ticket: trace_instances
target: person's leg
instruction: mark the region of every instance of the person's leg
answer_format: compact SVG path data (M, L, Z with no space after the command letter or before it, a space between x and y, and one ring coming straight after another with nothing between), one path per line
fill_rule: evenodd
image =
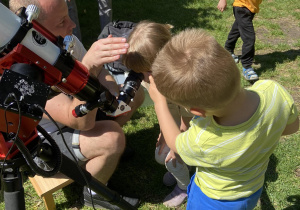
M238 23L238 25L242 41L243 41L242 50L242 54L240 58L241 60L242 66L247 69L251 67L252 66L255 52L255 33L253 24L253 20L255 13L249 12L251 11L246 8L244 8L236 7L236 20Z
M156 147L155 152L155 158L156 162L162 165L165 165L165 160L170 150L168 146L165 144L166 145L161 145ZM158 139L162 137L162 135L160 132Z
M167 169L173 176L176 180L177 184L171 193L167 195L163 202L164 205L168 207L176 207L180 205L186 200L187 196L187 187L189 183L190 179L189 172L187 165L183 162L179 156L180 155L176 155L176 165L173 165L172 159L169 161L165 163Z
M105 26L110 22L112 21L112 0L98 0L99 14L100 24L100 26L101 32Z
M125 144L125 137L122 130L118 124L112 121L97 121L94 129L87 131L80 131L76 130L66 127L62 129L62 133L64 137L66 144L63 142L61 133L59 131L51 134L52 137L56 142L59 147L60 151L70 159L75 161L79 161L79 165L84 166L89 173L99 181L104 184L106 184L114 171L119 161L119 159L124 150ZM75 156L76 160L73 160Z
M80 132L79 143L80 151L85 158L89 159L86 164L86 170L91 173L91 175L104 184L106 184L115 170L120 158L120 157L124 150L125 146L125 137L123 132L120 126L116 122L107 120L108 121L97 121L95 126L92 130ZM93 206L96 208L119 209L120 208L108 202L102 197L91 191L86 187L84 187L83 194L81 198L81 203L87 206ZM125 201L136 207L139 205L139 199L121 196Z
M92 174L95 178L104 184L106 184L113 173L119 161L119 159L123 152L125 147L125 137L121 128L116 122L112 121L97 121L95 126L92 130L80 132L79 142L80 150L84 157L89 159L86 164L86 170Z
M190 126L190 122L194 116L194 115L184 108L180 106L179 107L179 112L181 117L180 130L182 132L187 131Z
M166 157L165 161L165 165L168 171L164 177L164 184L168 177L168 179L171 184L174 179L177 184L171 193L164 198L163 204L168 207L176 207L182 204L186 200L187 194L186 192L190 179L188 166L183 162L179 155L176 155L176 163L174 166L172 160L166 162L169 158ZM173 117L179 126L179 127L182 132L187 130L189 127L189 123L193 115L184 108L179 106L175 105L176 107L172 109L172 104L168 104L170 110Z
M80 161L80 165L84 165L83 162L85 162L85 167L88 172L99 181L104 184L106 184L113 173L119 161L120 157L124 150L125 146L125 137L123 132L120 126L114 121L107 120L105 121L97 121L94 128L90 130L86 131L80 131L76 130L66 127L61 130L67 145L66 146L62 140L61 132L58 132L51 134L52 138L56 141L62 153L74 161L74 156ZM69 153L71 152L73 156Z
M240 36L240 33L238 27L238 23L236 19L235 11L235 7L233 7L233 13L235 17L235 20L229 33L227 39L225 43L225 49L231 53L232 54L234 54L234 51L236 44L237 41Z
M173 165L171 160L165 163L167 170L171 172L176 179L177 180L177 184L181 190L186 190L190 180L189 171L187 165L181 160L180 156L177 155L176 158L176 166Z
M259 78L257 74L252 67L255 51L255 33L253 23L252 21L254 17L255 13L250 12L247 8L243 7L244 8L236 7L236 20L238 21L238 25L241 36L241 38L243 42L242 49L242 53L241 57L240 57L243 68L243 75L245 79L251 81L255 81L259 79Z
M158 137L155 152L155 158L156 162L162 165L165 165L165 161L168 154L169 154L170 150L165 141L162 133L160 132L159 136ZM172 173L168 171L164 174L163 179L163 184L169 187L175 185L177 182L175 178L172 174Z
M166 145L163 134L160 131L157 141L155 153L155 157L156 161L160 164L165 165L165 160L170 151L169 147ZM169 102L168 101L168 106L169 110L177 125L180 126L181 120L180 111L178 107L179 106ZM170 171L167 171L164 175L163 179L163 183L167 186L171 186L177 183L175 178Z
M75 157L81 166L85 167L88 172L99 181L104 184L106 184L114 171L125 146L125 138L121 128L118 124L112 121L101 121L96 123L95 128L88 131L80 131L65 127L61 130L67 145L62 141L62 136L60 132L56 132L51 135L58 145L62 153L73 160ZM119 209L120 208L108 202L101 196L90 190L85 185L80 202L84 205L89 206L93 206L96 208ZM127 202L136 207L139 203L139 199L121 196ZM73 153L73 156L69 153Z

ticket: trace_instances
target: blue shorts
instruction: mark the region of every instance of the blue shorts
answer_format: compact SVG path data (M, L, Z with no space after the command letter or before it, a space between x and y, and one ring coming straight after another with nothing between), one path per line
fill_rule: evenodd
M227 200L217 200L210 198L203 193L199 187L195 184L194 179L195 175L194 174L187 189L188 197L187 204L187 208L185 209L196 210L194 209L200 210L198 209L210 210L214 209L219 210L219 209L226 210L226 209L231 210L247 210L254 209L261 195L262 191L263 188L261 188L256 192L250 196L245 198L239 198L241 199L231 201Z

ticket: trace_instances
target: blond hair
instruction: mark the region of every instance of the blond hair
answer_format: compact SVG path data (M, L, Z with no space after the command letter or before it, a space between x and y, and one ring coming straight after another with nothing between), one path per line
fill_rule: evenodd
M129 47L127 54L123 55L122 61L124 65L128 68L133 70L139 73L150 71L151 66L158 52L170 39L172 35L171 30L172 26L168 24L162 24L149 21L145 20L138 23L133 30L130 35L128 39Z
M237 94L241 90L240 81L240 72L231 56L229 52L224 49L215 39L203 30L199 29L186 29L173 37L162 49L157 56L152 66L152 72L154 80L158 89L166 98L172 102L188 108L201 108L205 110L217 110L228 104Z

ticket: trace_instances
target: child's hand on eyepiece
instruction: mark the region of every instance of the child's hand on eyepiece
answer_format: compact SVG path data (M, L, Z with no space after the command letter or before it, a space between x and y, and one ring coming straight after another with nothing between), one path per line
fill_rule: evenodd
M151 98L155 104L160 103L166 103L166 99L158 90L155 83L152 75L149 75L150 86L149 87L149 94Z

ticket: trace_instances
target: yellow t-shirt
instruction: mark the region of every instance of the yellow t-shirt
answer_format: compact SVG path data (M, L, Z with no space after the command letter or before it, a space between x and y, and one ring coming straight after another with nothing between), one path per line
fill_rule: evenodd
M179 154L186 164L197 167L195 179L195 182L208 197L220 200L235 200L244 197L248 197L262 187L264 182L264 175L267 169L269 158L276 146L286 125L295 121L298 115L297 109L291 96L283 87L274 81L266 80L262 80L256 82L249 90L257 93L261 99L259 105L253 116L247 121L241 124L234 126L222 126L216 123L213 117L202 118L200 117L194 117L190 124L189 130L179 135L176 140L176 147Z
M233 6L238 7L245 7L249 9L252 13L258 13L259 11L259 5L261 4L262 0L235 0L233 4Z

